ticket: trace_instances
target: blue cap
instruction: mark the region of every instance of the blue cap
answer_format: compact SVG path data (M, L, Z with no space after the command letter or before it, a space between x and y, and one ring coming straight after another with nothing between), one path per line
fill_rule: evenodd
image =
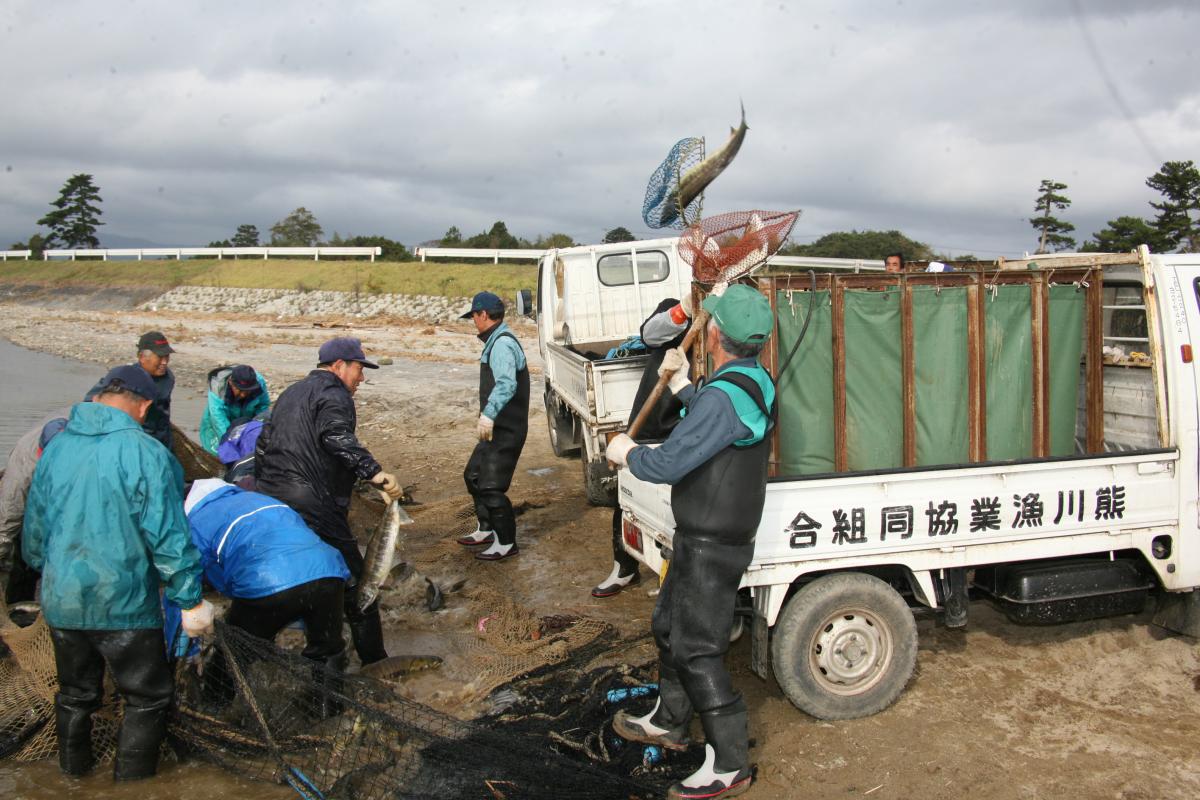
M137 365L123 365L111 369L100 382L97 388L97 394L109 388L119 388L133 393L145 399L155 400L158 394L157 389L151 376L141 367Z
M68 424L68 420L60 417L51 420L44 425L39 436L38 448L41 452L58 433L62 432Z
M481 311L492 313L504 312L504 304L500 297L492 292L483 291L476 294L473 298L471 306L469 310L460 316L460 319L466 319L471 318L474 313Z
M378 368L378 365L367 360L359 339L354 337L337 337L322 344L319 350L318 359L318 364L330 364L339 360L350 362L355 361L368 368Z

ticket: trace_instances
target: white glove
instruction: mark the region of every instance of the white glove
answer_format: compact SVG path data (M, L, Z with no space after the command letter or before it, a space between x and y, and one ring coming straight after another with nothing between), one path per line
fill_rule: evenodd
M729 285L728 283L722 281L714 284L710 292L710 295L719 297L723 295Z
M491 441L493 437L494 424L494 420L481 414L478 420L477 427L477 435L479 441Z
M666 352L663 361L658 370L658 375L671 374L667 385L669 390L676 395L691 383L689 375L690 371L690 362L682 347L677 347Z
M191 609L186 609L181 612L183 630L189 637L196 638L213 632L214 608L209 601L202 599L200 603Z
M687 292L684 296L679 304L686 316L690 319L694 317L693 300L691 292Z
M381 470L369 479L369 483L376 486L391 499L400 499L403 494L403 490L397 479L393 474L385 472Z
M625 433L620 433L607 443L606 456L608 461L619 467L627 466L627 457L629 452L639 445Z

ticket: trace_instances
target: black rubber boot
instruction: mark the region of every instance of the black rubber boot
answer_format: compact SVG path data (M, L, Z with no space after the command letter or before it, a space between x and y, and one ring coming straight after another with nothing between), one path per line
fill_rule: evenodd
M114 771L114 779L120 781L140 780L154 776L157 771L160 749L166 733L167 709L131 707L127 702L119 734Z
M387 655L383 639L382 624L379 612L378 601L360 615L356 613L348 619L354 649L363 666L385 659Z
M634 717L625 711L618 712L613 721L613 731L627 740L648 744L655 744L674 750L686 750L689 743L688 731L693 713L692 703L683 688L675 671L660 664L659 699L651 714L641 717Z
M88 774L94 766L91 735L92 731L92 708L83 708L63 701L61 697L56 702L56 719L60 768L64 774L78 777Z
M751 788L752 778L748 755L747 713L744 702L739 698L736 702L723 708L700 714L706 738L706 759L700 769L680 782L673 784L668 791L667 800L692 800L733 797L741 794Z
M312 672L315 686L314 697L317 718L324 720L339 715L345 709L337 694L344 691L343 675L348 661L345 652L313 662Z

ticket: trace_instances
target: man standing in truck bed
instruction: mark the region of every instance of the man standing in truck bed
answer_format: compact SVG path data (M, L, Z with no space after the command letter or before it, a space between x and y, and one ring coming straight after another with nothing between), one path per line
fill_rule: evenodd
M755 534L762 516L775 397L773 381L756 359L775 325L768 301L749 286L737 285L705 299L704 308L712 314L705 340L715 370L710 380L695 391L688 382L686 356L678 350L664 360L663 371L677 368L668 387L686 403L686 415L660 448L642 447L621 433L607 447L607 458L645 481L672 485L672 508L675 518L674 555L653 614L652 627L660 654L659 698L653 712L637 719L622 711L614 720L614 730L626 739L683 750L693 712L699 712L706 739L706 760L701 768L669 789L668 798L710 798L735 796L749 788L752 779L748 754L747 711L741 695L735 690L723 660L728 649L738 584L753 555Z
M484 291L475 295L470 309L461 318L472 320L484 345L480 360L479 400L481 412L477 422L478 441L464 471L464 480L474 502L478 524L475 532L458 539L458 543L466 546L488 544L487 548L475 556L480 560L497 561L517 554L515 518L511 501L506 495L527 435L529 394L529 375L524 352L514 334L504 322L504 304L496 294Z

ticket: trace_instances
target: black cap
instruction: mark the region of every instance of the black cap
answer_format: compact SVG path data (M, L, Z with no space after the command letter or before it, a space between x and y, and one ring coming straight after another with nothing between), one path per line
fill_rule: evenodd
M109 388L117 388L134 393L147 400L155 400L157 396L157 389L151 376L138 365L123 365L111 369L100 382L97 389L97 394Z
M359 339L354 337L338 337L325 342L319 349L318 364L330 364L338 360L349 361L357 361L367 368L378 368L378 365L367 360Z
M139 339L137 346L138 351L148 350L159 356L165 356L175 352L162 332L158 331L152 331L144 333Z
M504 312L504 304L500 297L492 292L483 291L476 294L473 298L470 309L460 316L460 319L466 319L471 318L474 313L481 311L492 313Z
M251 366L245 365L237 365L232 368L229 380L231 385L240 391L247 392L251 392L259 388L256 371Z

